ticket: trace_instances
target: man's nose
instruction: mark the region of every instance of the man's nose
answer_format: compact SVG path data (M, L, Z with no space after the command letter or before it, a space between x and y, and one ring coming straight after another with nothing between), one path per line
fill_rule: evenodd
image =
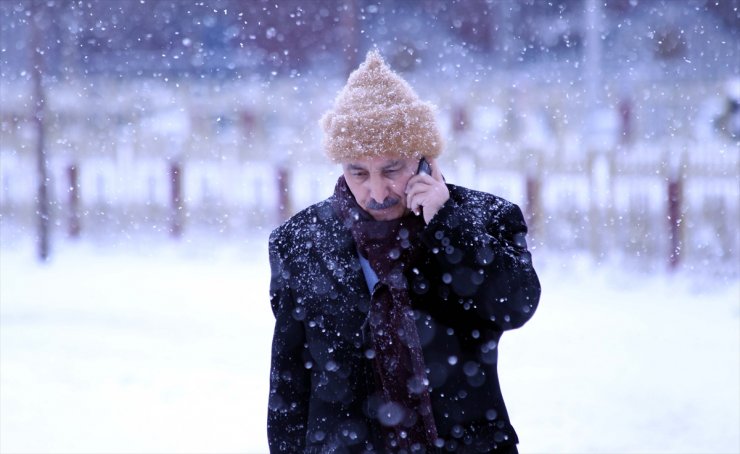
M381 203L388 197L389 193L389 189L387 184L382 178L378 177L374 177L369 179L369 185L370 195L372 199L379 203Z

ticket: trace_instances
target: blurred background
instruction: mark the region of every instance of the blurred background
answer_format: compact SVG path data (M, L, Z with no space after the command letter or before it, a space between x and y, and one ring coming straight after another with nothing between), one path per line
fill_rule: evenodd
M545 285L542 323L535 316L531 336L512 345L521 367L509 377L515 402L538 414L519 411L525 434L523 452L625 452L633 450L735 452L740 451L738 370L740 247L740 9L736 0L0 0L0 452L266 452L264 421L272 321L267 296L267 233L296 211L331 194L339 170L323 157L318 120L370 48L377 48L423 99L434 102L446 145L440 164L448 181L500 195L522 206L530 228L529 242ZM667 388L662 407L671 411L632 428L623 425L635 415L614 397L600 406L619 412L622 431L646 436L609 438L610 421L582 420L572 414L557 423L542 410L561 408L575 390L553 400L526 392L572 377L561 368L566 359L542 350L553 328L579 318L600 336L618 319L649 316L638 336L615 329L607 350L570 339L582 355L611 359L606 370L620 376L650 344L657 358L684 346L691 358L711 358L700 377L669 368L649 389L625 379L646 393L626 392L648 399L671 378L682 376L690 387ZM703 327L712 332L702 345L689 344L685 332ZM681 308L672 328L661 327L672 303ZM605 315L575 304L606 303ZM710 382L716 399L699 405ZM701 413L711 415L700 429L692 425ZM523 374L533 364L542 364L534 374Z
M740 20L736 1L579 0L547 2L523 1L228 1L1 1L2 47L0 154L0 209L7 242L19 235L39 235L40 258L52 254L54 238L150 234L178 237L202 229L216 237L258 226L273 226L297 210L328 195L337 171L323 157L317 121L368 49L379 47L392 67L406 77L423 98L435 103L446 140L445 169L448 179L502 195L521 205L527 214L535 245L554 250L587 250L598 256L616 254L651 268L685 265L738 274L738 161L740 78L738 74Z

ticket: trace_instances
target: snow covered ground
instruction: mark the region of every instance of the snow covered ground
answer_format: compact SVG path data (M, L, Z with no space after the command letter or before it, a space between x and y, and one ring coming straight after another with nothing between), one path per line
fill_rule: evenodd
M111 244L90 240L56 242L52 262L43 266L34 261L31 240L5 232L0 249L0 451L4 453L72 452L77 453L266 453L265 419L272 318L268 301L267 232L263 231L224 241L203 236L177 241L146 239ZM609 263L598 265L586 257L533 253L543 286L541 306L534 318L522 329L503 336L499 371L511 416L522 440L521 453L740 453L740 280L696 276L686 271L648 275Z

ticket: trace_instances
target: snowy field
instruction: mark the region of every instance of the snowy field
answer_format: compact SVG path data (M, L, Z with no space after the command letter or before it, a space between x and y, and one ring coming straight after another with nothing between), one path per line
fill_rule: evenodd
M0 253L0 452L10 453L267 453L265 425L272 318L268 300L267 231L217 242L207 237L171 241L139 240L112 245L87 239L79 242L56 241L51 263L40 266L34 259L31 241L5 232ZM540 310L526 327L503 336L500 361L502 385L514 424L521 436L521 453L740 453L740 281L696 276L686 271L648 275L609 264L596 265L584 256L559 256L534 251L534 259L544 287Z

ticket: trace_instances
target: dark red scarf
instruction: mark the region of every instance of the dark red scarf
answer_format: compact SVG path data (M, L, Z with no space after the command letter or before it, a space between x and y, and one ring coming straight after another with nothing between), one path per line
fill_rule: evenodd
M343 177L339 177L332 201L333 209L345 226L351 231L359 252L368 261L380 280L371 291L371 303L368 322L372 347L375 353L373 367L385 401L380 408L378 418L396 442L392 449L408 449L416 443L426 448L433 448L437 435L431 404L421 345L412 312L407 283L404 273L414 257L419 233L424 227L423 218L410 214L391 221L376 221L358 205Z

